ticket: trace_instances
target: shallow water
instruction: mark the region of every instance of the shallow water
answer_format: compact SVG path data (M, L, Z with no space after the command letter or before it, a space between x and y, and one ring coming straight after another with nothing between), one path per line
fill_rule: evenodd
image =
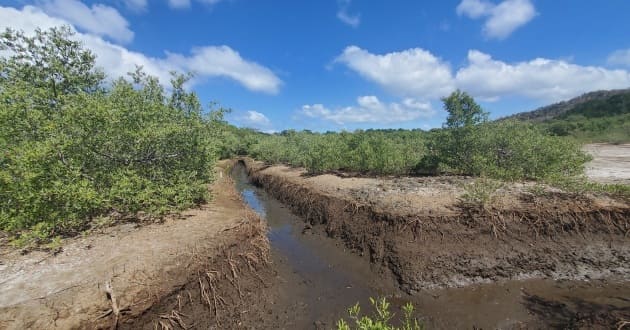
M630 319L630 286L627 282L597 281L563 281L545 280L505 281L497 283L472 285L462 288L452 288L421 291L413 295L407 295L398 289L394 280L387 274L377 274L371 268L368 260L346 251L338 241L304 230L304 221L290 212L284 205L270 196L263 190L250 184L243 165L236 165L232 174L238 189L247 203L268 222L273 262L277 269L279 297L273 308L277 323L287 329L334 328L336 320L346 315L346 308L358 302L367 310L369 297L388 296L395 310L407 301L413 302L419 315L428 328L455 329L480 329L563 328L578 326L590 319Z
M267 194L264 190L249 183L244 167L237 164L234 169L232 175L238 190L248 205L267 221L269 229L268 236L272 251L272 260L277 269L279 278L280 301L276 304L274 313L278 313L280 318L284 318L286 328L302 329L315 327L326 328L333 328L336 320L346 315L347 308L358 302L367 307L369 297L375 297L392 291L394 287L387 287L373 275L368 262L336 245L336 241L322 236L303 233L305 224L302 219L292 213L281 203Z

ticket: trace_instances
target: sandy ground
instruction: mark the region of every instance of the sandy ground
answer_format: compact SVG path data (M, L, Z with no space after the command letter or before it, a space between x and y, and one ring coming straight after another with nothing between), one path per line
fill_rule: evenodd
M265 168L261 173L286 178L292 181L303 183L321 192L354 202L358 207L367 206L386 213L418 216L438 215L443 216L452 216L461 214L461 205L462 199L467 192L465 187L476 184L474 178L459 176L419 177L346 177L330 174L311 176L307 175L305 170L281 165ZM496 209L528 210L539 204L540 198L534 195L537 189L543 189L550 196L561 192L557 189L531 182L503 183L491 194L490 204ZM596 204L600 207L627 207L626 202L613 199L606 196L585 196L589 203ZM552 208L569 210L573 206L569 203L555 203Z
M613 145L609 144L589 144L584 147L585 151L592 155L594 159L586 165L586 173L589 178L594 181L604 183L630 184L630 144Z
M244 207L231 182L222 179L212 187L214 198L211 203L200 208L184 212L181 217L150 225L124 224L82 237L65 240L61 253L54 255L47 252L33 252L23 255L16 251L4 252L0 257L0 329L49 328L91 328L99 324L110 322L111 317L101 318L112 305L105 292L104 285L110 281L121 309L127 310L125 314L138 315L178 287L185 284L194 267L195 260L206 259L222 252L224 246L238 242L241 238L230 234L247 220Z

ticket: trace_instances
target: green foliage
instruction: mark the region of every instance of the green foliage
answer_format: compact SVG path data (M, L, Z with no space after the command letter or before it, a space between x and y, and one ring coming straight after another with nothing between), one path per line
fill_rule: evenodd
M587 143L604 142L618 144L630 142L630 112L624 114L613 114L608 116L596 117L588 117L581 115L573 115L554 119L538 124L542 129L547 131L550 135L572 137L578 141ZM630 111L630 99L627 108Z
M361 309L358 303L348 309L349 317L353 320L354 328L343 319L340 319L337 323L337 330L344 330L356 329L365 330L417 330L424 329L424 325L420 323L417 319L413 317L414 307L410 302L402 306L403 316L400 321L402 325L399 328L391 324L391 321L395 315L390 310L390 304L385 298L375 299L370 297L370 302L376 312L373 316L361 315Z
M423 131L377 131L364 131L318 134L320 133L288 131L278 135L259 136L259 141L251 146L249 154L258 159L273 163L286 163L307 168L309 172L314 174L334 170L342 170L375 174L400 174L411 173L424 154Z
M600 142L617 143L630 143L630 90L625 90L592 92L571 100L548 106L532 112L518 114L512 117L537 123L543 129L553 135L572 137L584 143Z
M544 180L553 176L571 177L582 173L584 164L591 158L582 151L579 144L569 139L551 136L532 124L519 122L513 120L496 122L483 122L484 114L469 96L459 91L444 99L445 109L450 115L444 130L434 133L429 141L430 152L420 165L424 171L436 173L443 172L487 177L508 180L530 179L537 180ZM449 121L453 114L462 112L470 118L461 120L462 115L457 115L458 120ZM474 109L471 111L460 111L456 109ZM458 102L467 104L461 107Z
M447 97L443 98L444 108L448 113L445 125L445 127L453 129L470 127L487 121L488 113L484 112L471 96L466 93L459 90L456 90Z
M503 182L482 177L477 179L470 183L464 185L464 194L460 198L462 203L468 206L480 207L484 207L491 203L495 196L496 191L504 186Z
M168 94L155 78L145 75L140 68L131 75L131 82L119 78L108 88L102 88L103 74L94 67L94 56L77 42L72 41L72 33L66 28L38 32L31 38L10 30L3 33L0 42L11 55L0 59L0 205L0 229L19 235L17 242L41 240L51 236L75 234L90 225L90 219L114 211L123 215L142 211L156 215L188 207L208 198L206 184L212 180L211 169L218 155L222 133L221 111L205 115L196 95L185 91L183 86L189 76L173 74L172 90Z
M605 184L588 181L585 176L575 176L571 177L555 176L548 179L549 184L562 189L566 191L578 194L591 193L603 193L609 195L627 199L630 199L630 185L622 184Z
M590 158L575 140L549 134L543 129L532 124L508 120L497 122L487 122L487 115L467 93L457 91L443 99L445 109L449 114L444 128L428 132L399 130L374 130L334 133L322 133L288 131L271 135L259 134L247 143L246 153L257 159L273 163L284 163L305 168L312 174L338 170L380 175L437 174L443 173L469 175L510 181L528 179L548 182L554 178L568 178L582 174L584 165Z

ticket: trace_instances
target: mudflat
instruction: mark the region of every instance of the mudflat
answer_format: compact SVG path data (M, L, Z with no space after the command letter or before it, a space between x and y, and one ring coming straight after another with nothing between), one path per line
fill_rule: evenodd
M593 156L593 160L586 165L586 174L592 181L603 183L613 183L630 185L630 144L622 144L618 145L608 144L589 144L584 146L584 150Z

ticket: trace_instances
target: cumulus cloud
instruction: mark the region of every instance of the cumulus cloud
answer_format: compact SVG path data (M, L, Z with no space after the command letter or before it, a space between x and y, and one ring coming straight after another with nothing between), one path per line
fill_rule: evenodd
M485 0L462 0L456 8L457 15L466 16L472 19L486 18L484 25L483 32L488 38L501 39L505 39L517 29L532 20L536 15L536 11L534 6L530 0L507 0L503 1L497 5Z
M180 9L189 8L191 5L191 0L168 0L168 3L170 7L176 9ZM222 1L223 0L197 0L200 2L204 4L211 5L213 5Z
M77 0L46 0L40 2L40 6L48 15L61 18L74 25L90 33L106 37L119 42L127 43L133 40L134 34L129 28L129 23L115 8L100 4L94 4L90 7Z
M420 118L428 118L435 114L429 103L419 101L415 99L409 98L404 99L401 103L391 103L387 104L382 102L375 96L361 96L357 98L357 104L332 110L321 104L303 105L300 112L303 115L310 118L315 118L333 122L339 125L351 123L372 123L387 124L396 123L414 120Z
M189 0L168 0L168 3L171 8L179 9L186 8L190 7L191 3L191 1Z
M193 71L202 76L220 76L230 78L240 83L250 90L256 91L260 91L274 94L278 92L282 81L269 69L254 62L248 61L242 58L238 52L227 46L207 46L205 47L193 48L191 56L185 56L180 54L168 53L166 62L184 69L184 71Z
M608 63L612 65L619 66L626 66L630 67L630 49L627 49L623 50L618 50L612 53L608 58Z
M272 124L268 117L267 117L262 113L255 111L250 110L243 115L237 118L237 122L246 127L257 129L267 132L271 131Z
M372 53L351 45L336 59L367 80L374 82L393 94L422 99L433 99L447 95L456 88L464 90L479 98L494 100L507 96L521 96L546 101L557 101L573 97L589 91L603 89L626 88L630 85L630 73L625 70L612 70L600 67L573 64L565 60L557 60L538 58L522 62L510 63L493 59L490 55L476 50L469 51L467 64L457 70L451 70L450 66L428 51L417 48L380 55Z
M164 83L170 80L170 71L186 72L193 71L197 74L197 82L203 78L222 77L235 81L249 90L273 94L278 92L282 82L272 71L261 65L243 58L238 52L227 46L211 46L194 48L190 55L167 52L165 56L160 58L147 56L141 53L129 50L124 47L105 40L98 35L87 33L77 33L76 38L97 55L96 62L97 66L102 67L111 78L126 76L127 72L134 71L136 65L142 66L147 73L156 76ZM38 8L31 6L25 6L20 10L9 7L0 7L0 31L8 27L23 30L28 34L32 34L36 28L47 29L55 26L68 25L72 26L71 22L62 18L52 17Z
M473 19L476 19L490 14L494 6L493 4L487 1L481 0L462 0L460 4L456 8L456 13L461 16L465 15Z
M351 0L338 0L338 5L337 18L344 23L353 27L356 28L360 25L360 14L356 14L352 15L348 13L348 7L350 6Z
M576 65L562 60L553 60L541 58L511 64L493 59L490 55L472 49L468 54L468 65L458 71L455 78L457 86L477 96L490 98L508 95L519 95L542 100L555 101L570 98L589 91L605 89L624 88L630 86L630 73L623 70L609 70L601 67Z
M123 0L124 3L126 7L132 10L137 11L142 11L146 9L148 5L148 0Z
M382 55L373 54L356 46L348 46L335 61L343 63L363 77L380 85L391 92L405 96L422 97L441 97L453 89L453 82L450 68L448 64L426 50L415 48L399 52L394 52Z

